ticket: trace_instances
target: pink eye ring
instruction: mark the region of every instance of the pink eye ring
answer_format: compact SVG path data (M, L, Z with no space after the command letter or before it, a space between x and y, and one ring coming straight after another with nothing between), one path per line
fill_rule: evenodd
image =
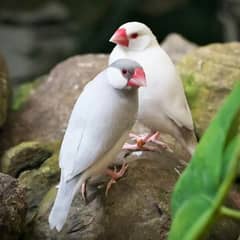
M132 33L130 36L130 38L135 39L138 37L138 33Z

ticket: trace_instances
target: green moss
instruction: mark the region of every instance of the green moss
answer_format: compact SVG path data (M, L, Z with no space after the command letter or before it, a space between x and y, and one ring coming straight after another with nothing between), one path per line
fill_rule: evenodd
M182 74L181 77L183 81L184 86L188 101L191 107L193 107L198 97L200 89L200 85L196 83L194 76L195 75L189 74Z
M49 145L47 145L34 141L30 142L22 142L22 143L7 150L1 159L1 171L10 175L16 177L23 171L35 168L39 166L47 159L51 156L53 151Z
M38 217L44 216L52 204L55 199L57 191L57 190L56 186L53 186L45 195L41 202L40 202L37 214L37 218Z
M45 76L38 78L32 82L24 83L17 87L13 92L13 98L11 108L13 111L17 111L21 109L24 105L33 91L39 86L40 82L44 80L47 77Z
M19 87L14 90L13 95L13 99L11 109L14 111L16 111L20 109L24 104L28 98L28 97L31 93L34 87L34 83L26 83L19 86Z
M60 143L58 142L48 144L48 149L51 149L52 156L47 159L40 167L33 170L23 172L18 179L20 183L26 190L26 197L28 205L27 222L31 222L36 214L39 204L42 200L45 195L53 185L57 184L59 180L60 171L59 167L58 158L58 154Z
M234 85L240 78L240 61L239 59L240 43L229 43L227 44L214 44L199 48L183 57L177 66L179 73L182 78L189 104L191 109L194 122L197 131L200 137L208 126L210 121L213 117L221 105L223 100L230 91Z

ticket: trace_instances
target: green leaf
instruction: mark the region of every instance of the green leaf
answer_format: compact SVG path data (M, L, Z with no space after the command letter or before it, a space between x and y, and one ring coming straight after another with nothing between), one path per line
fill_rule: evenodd
M169 236L169 239L185 239L183 240L199 239L202 235L203 234L201 230L205 225L205 224L211 216L212 214L212 199L208 199L203 195L204 196L199 195L192 198L185 202L182 206L177 213L173 222ZM187 213L187 218L186 216Z
M208 226L212 223L219 212L222 203L228 191L235 176L238 163L238 159L240 154L240 137L237 131L240 109L240 103L239 99L240 93L240 84L238 84L231 93L203 136L189 165L185 170L176 185L172 198L171 206L173 221L169 235L169 240L182 239L198 239L206 230Z

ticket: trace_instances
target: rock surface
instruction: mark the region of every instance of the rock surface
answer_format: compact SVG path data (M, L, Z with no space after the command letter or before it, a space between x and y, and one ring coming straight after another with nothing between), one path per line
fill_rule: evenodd
M185 56L178 65L179 71L184 82L185 88L193 115L194 122L196 126L198 134L201 136L221 104L236 82L240 80L240 43L219 44L214 44L200 48Z
M27 206L25 200L25 193L22 187L20 187L17 180L6 174L0 173L0 231L2 240L15 240L19 239L19 235L22 233L24 226L25 221L25 217L27 210Z
M8 103L10 91L9 86L8 77L8 73L6 64L2 55L0 55L0 128L2 127L5 122L7 118Z
M39 149L43 150L43 155L41 155L45 157L45 160L39 167L32 170L29 170L22 172L18 179L20 183L26 190L26 201L28 205L27 219L26 220L28 224L31 221L35 215L39 206L39 204L42 200L44 196L52 186L57 184L59 180L60 168L59 170L58 157L59 143L57 142L55 143L50 143L46 148L46 144L39 144ZM40 156L38 151L32 153L32 160L33 162L36 156ZM44 156L47 151L48 153L48 157Z
M47 145L41 145L40 143L36 142L24 142L12 148L11 148L5 153L0 162L1 164L1 171L10 175L14 177L16 177L23 171L28 169L29 170L37 167L47 159L51 154L51 152Z
M197 48L197 45L191 42L184 38L180 35L176 33L171 33L165 38L161 44L162 48L166 51L175 64L180 61L180 60L183 56Z
M39 202L39 196L34 189L31 194L32 198L37 200L39 208L35 210L35 217L28 220L28 226L24 235L24 240L36 239L37 240L65 239L78 240L80 235L82 240L94 240L101 239L108 240L112 239L121 240L127 239L138 240L143 240L147 239L156 240L163 240L167 239L167 233L170 227L170 196L176 181L184 167L184 162L180 163L178 158L175 153L169 153L164 151L160 153L145 152L141 155L132 154L125 159L129 164L128 173L114 185L110 191L108 197L105 197L106 178L94 179L89 182L87 189L89 203L86 205L81 196L80 192L76 196L71 207L67 221L60 233L55 230L50 230L48 223L49 212L56 195L56 186L48 183L45 188L45 195L41 194L42 201ZM239 224L231 219L222 219L215 224L209 234L207 239L224 239L235 240L240 233ZM49 171L47 180L52 179L55 184L57 183L57 177L51 178L51 174ZM32 184L36 188L37 184Z
M166 239L166 231L169 227L169 197L175 182L176 182L178 175L174 168L179 166L177 158L172 153L163 152L162 154L154 153L146 153L140 157L137 161L130 161L137 158L132 156L128 159L130 162L127 175L112 187L107 198L104 195L106 183L98 188L96 197L86 206L78 193L71 208L69 217L67 223L64 227L62 232L50 231L47 221L52 202L54 201L56 191L54 187L50 190L41 203L39 209L38 214L33 223L31 233L25 233L35 239L79 239L79 235L83 239L110 239L114 239L118 240L123 239Z
M57 65L50 73L49 77L31 93L28 100L19 112L13 112L10 114L8 124L5 131L3 132L2 139L3 142L0 147L0 152L23 141L41 140L54 141L62 138L72 108L74 104L85 84L89 81L99 72L104 68L107 63L107 56L101 54L99 55L87 55L72 57Z

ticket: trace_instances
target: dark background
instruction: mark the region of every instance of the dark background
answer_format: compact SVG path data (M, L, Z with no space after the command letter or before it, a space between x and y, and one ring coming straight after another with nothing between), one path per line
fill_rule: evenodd
M0 0L0 51L7 61L13 82L17 83L31 80L42 74L46 73L51 68L58 62L70 56L83 53L106 53L110 52L113 46L108 40L116 28L127 21L142 21L150 27L161 42L168 33L175 32L182 34L184 37L200 45L216 42L234 41L239 39L240 17L240 0L122 0L95 0L91 1L87 0L21 0Z

